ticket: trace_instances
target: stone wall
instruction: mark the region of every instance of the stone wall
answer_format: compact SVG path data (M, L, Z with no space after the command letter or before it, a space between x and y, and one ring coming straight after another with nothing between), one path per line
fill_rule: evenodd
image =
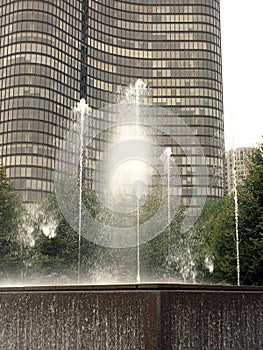
M9 350L39 349L44 350L61 349L84 350L148 350L191 349L201 350L210 349L258 350L263 349L263 288L245 288L214 286L197 286L156 284L156 285L84 286L14 288L0 288L0 349Z

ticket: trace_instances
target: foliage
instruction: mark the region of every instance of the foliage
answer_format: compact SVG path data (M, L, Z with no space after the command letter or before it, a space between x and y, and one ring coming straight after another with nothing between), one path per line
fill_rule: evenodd
M183 249L184 243L186 243L184 235L180 231L185 212L185 209L182 205L179 209L169 225L165 228L163 230L158 236L141 246L141 262L147 278L154 279L165 279L174 277L183 280L184 278L182 271L182 265L187 262L183 257L184 252ZM154 207L155 202L150 205Z
M62 276L68 281L73 281L76 279L78 267L79 241L78 235L69 225L60 211L55 194L53 192L42 205L40 209L39 208L41 215L38 216L38 229L36 234L35 232L35 243L31 253L31 274L48 277L53 275ZM83 274L90 268L91 261L91 257L95 249L88 241L80 237L81 241L81 270ZM45 227L52 224L54 227L54 232L52 232L48 235L45 231Z
M212 279L212 282L235 283L236 279L236 257L235 232L234 199L227 196L219 199L208 201L203 210L202 215L197 226L200 236L199 242L198 242L200 251L199 255L198 268L203 273L202 277L205 279ZM213 273L210 277L207 266L207 261L213 261Z
M200 239L198 243L199 249L199 268L203 271L203 275L213 281L231 283L235 284L237 281L237 269L236 236L234 198L232 193L232 195L208 202L205 207L196 229L200 235ZM241 283L247 285L263 285L263 181L263 146L261 145L254 153L251 159L249 170L249 174L242 184L238 186L238 229L240 242L239 246L240 254L240 265ZM213 274L209 274L205 265L205 259L208 257L213 260L214 266Z
M79 239L78 235L68 224L60 212L55 194L52 194L43 205L41 219L42 223L38 224L39 228L32 253L31 266L31 270L35 275L50 276L55 274L61 276L65 276L72 281L77 274L78 260ZM80 270L82 275L82 279L88 281L96 280L100 277L113 281L119 281L128 282L135 280L136 272L136 247L124 248L111 248L98 246L81 237L81 265ZM168 263L168 255L170 245L173 247L178 246L180 238L177 233L180 232L180 224L183 217L183 209L180 209L170 226L165 229L154 239L140 246L140 260L141 274L144 279L151 278L157 278L160 276L167 276L167 271L173 271L178 270L178 262ZM119 227L123 224L121 216L117 216L101 204L93 191L83 189L83 201L85 206L96 219L111 225L114 231L114 226ZM143 223L156 214L156 210L160 204L161 194L159 191L154 191L149 198L146 199L143 205L140 209L140 222ZM48 236L43 234L43 221L47 226L50 219L57 222L57 226L54 235ZM132 227L136 230L136 210L130 217ZM83 226L88 227L87 222ZM170 235L170 241L167 239Z
M33 238L35 242L34 247L25 246L22 240L23 217L25 211L18 196L14 192L12 187L5 174L4 167L0 168L0 276L10 276L16 272L20 274L25 272L26 265L28 274L39 276L63 276L70 281L75 281L78 267L79 245L81 250L80 270L84 281L91 281L95 271L116 276L119 281L126 282L136 278L136 247L115 249L97 246L76 233L69 225L60 210L55 193L51 194L38 211L38 215L31 222ZM199 221L188 233L181 233L181 226L185 213L185 207L180 207L170 225L164 229L158 236L140 246L140 261L141 275L144 280L150 279L169 278L185 281L205 281L215 283L236 283L236 245L234 197L230 195L216 200L212 200L206 203ZM263 146L261 145L252 156L248 176L238 188L240 255L241 283L249 285L263 285L263 279L263 173ZM95 219L117 227L124 224L120 215L116 215L110 210L102 205L94 192L83 188L83 203ZM151 193L140 208L139 215L140 223L146 223L152 216L157 215L162 196L162 188ZM131 225L136 228L136 210L131 215ZM47 233L46 228L52 223L56 230L52 233ZM64 194L70 198L74 194Z
M4 167L0 165L0 277L5 278L13 276L15 274L20 274L24 267L23 259L24 255L24 249L21 232L22 226L22 218L24 213L24 209L20 199L14 190L9 180L7 179Z
M242 254L241 257L241 279L244 284L263 285L263 144L261 144L257 150L253 153L250 164L249 173L243 184L239 190L240 224L240 230L241 240L240 245Z

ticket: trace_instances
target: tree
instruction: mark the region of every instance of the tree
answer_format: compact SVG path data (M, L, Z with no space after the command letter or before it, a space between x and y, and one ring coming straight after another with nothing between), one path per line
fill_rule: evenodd
M59 208L55 194L52 194L43 205L41 211L38 233L35 237L35 245L32 252L32 266L31 271L38 276L51 276L55 274L58 276L67 276L72 281L77 277L79 240L78 233L71 228L62 215ZM80 269L82 281L90 281L102 282L104 277L107 281L121 282L130 282L136 279L136 247L118 248L113 248L98 246L81 236ZM154 239L144 244L140 244L140 262L141 274L144 279L151 278L167 277L169 275L179 274L179 262L174 260L170 263L167 255L171 246L171 254L173 254L176 246L181 248L182 238L179 234L180 230L180 226L183 216L183 208L181 208L169 227L165 229ZM111 226L114 231L114 226L119 227L124 224L121 215L118 215L102 205L93 191L84 189L83 194L83 202L85 206L90 212L93 217ZM160 204L162 192L154 191L145 201L140 210L140 224L146 221L154 215ZM50 220L57 223L54 234L49 236L44 234L43 226L48 224ZM130 224L136 231L136 210L130 216ZM83 221L84 227L87 228L88 224ZM179 255L177 250L176 257ZM171 240L168 239L170 234Z
M241 256L241 279L244 284L263 285L263 142L254 152L252 155L249 167L249 173L247 177L244 181L239 190L240 223L239 221L240 229L241 241L240 243L242 255Z
M52 193L40 207L37 219L37 228L35 232L35 243L31 253L31 274L40 277L56 276L58 277L63 276L68 280L75 281L77 277L79 248L79 240L78 233L73 230L67 222L60 211L55 193ZM80 249L81 259L80 264L81 274L83 275L87 274L91 267L94 254L96 247L85 239L81 237L81 245ZM48 233L45 228L52 224L54 231Z
M199 221L195 228L199 234L199 239L197 243L197 250L199 251L198 264L199 277L214 282L219 282L236 283L236 255L235 232L234 200L232 196L226 196L222 198L208 201L205 206ZM209 271L208 262L214 266Z
M146 277L159 280L160 278L165 279L174 278L178 280L187 280L191 279L190 272L186 276L185 271L185 267L188 266L189 259L186 260L186 251L190 252L190 246L192 243L188 238L187 240L188 234L181 233L181 226L185 213L185 209L182 205L177 211L170 224L159 233L158 236L151 240L141 246L141 265L145 272ZM150 209L156 207L156 203L153 198L149 204Z
M23 207L20 199L14 190L6 175L4 167L0 164L0 277L9 277L20 274L24 266L23 259L24 249L22 237L22 219L25 211Z
M262 143L252 156L247 177L238 187L238 228L240 240L239 251L240 249L240 266L241 284L250 285L263 285L263 190L263 147ZM235 284L237 280L237 273L236 266L237 262L236 253L235 216L234 199L232 195L215 200L209 201L206 205L198 224L195 229L199 231L200 239L198 243L199 255L199 267L205 277L210 278L214 281L226 282ZM214 268L213 274L209 274L205 265L205 261L207 257L213 260Z

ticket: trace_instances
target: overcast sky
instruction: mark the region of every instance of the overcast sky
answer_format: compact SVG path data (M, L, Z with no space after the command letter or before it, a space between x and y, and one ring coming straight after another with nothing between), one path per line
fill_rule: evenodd
M224 100L225 129L226 139L226 148L249 146L255 146L262 140L263 130L263 23L263 0L221 0L221 18L222 40L223 78Z

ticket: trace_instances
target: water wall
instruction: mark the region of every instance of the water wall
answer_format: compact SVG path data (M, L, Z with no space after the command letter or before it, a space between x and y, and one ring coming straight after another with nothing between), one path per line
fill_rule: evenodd
M36 350L69 349L76 350L80 349L101 350L109 349L126 350L213 349L258 350L263 348L263 288L216 286L201 286L158 284L154 285L82 286L0 288L0 349L25 349Z

